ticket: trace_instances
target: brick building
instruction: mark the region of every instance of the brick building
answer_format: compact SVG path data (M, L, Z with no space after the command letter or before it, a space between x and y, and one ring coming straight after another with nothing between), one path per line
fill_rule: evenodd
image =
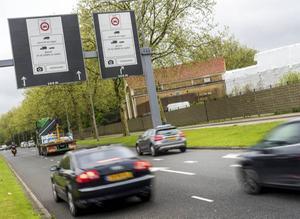
M196 62L178 65L173 67L157 69L154 71L158 93L164 108L170 103L185 101L192 103L211 98L217 98L225 96L225 84L221 76L226 72L225 60L222 58L215 58L204 62ZM148 97L144 76L134 76L126 79L127 83L127 91L126 100L129 118L135 118L146 114L150 112Z

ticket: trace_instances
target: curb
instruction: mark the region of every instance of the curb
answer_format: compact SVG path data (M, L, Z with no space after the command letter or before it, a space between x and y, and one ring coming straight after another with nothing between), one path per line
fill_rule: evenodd
M22 185L25 189L27 193L30 197L38 209L37 209L41 214L41 218L49 219L53 218L49 212L37 198L29 188L26 184L17 173L13 168L11 164L7 161L6 163Z
M187 147L187 149L198 150L245 150L249 148L247 147Z
M237 146L229 147L231 146L225 147L216 147L218 146L212 147L194 147L196 146L189 147L188 145L187 149L190 150L188 149L195 150L245 150L249 149L249 147L241 146ZM81 149L82 148L93 148L101 146L106 146L104 145L91 146L83 145L79 145ZM134 146L126 146L131 149L132 147L134 150Z

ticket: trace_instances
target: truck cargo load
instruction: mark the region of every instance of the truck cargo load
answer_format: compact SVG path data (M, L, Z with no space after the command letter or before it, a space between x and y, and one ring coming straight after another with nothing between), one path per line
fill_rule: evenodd
M37 145L39 153L39 155L47 156L50 154L58 153L62 153L67 151L76 149L76 142L73 138L73 135L69 132L65 135L64 132L61 128L59 119L44 118L39 120L36 123L36 127L38 139Z

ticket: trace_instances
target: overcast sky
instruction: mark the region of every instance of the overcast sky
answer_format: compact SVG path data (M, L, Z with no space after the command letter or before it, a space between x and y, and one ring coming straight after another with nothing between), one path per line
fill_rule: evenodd
M300 2L296 0L216 0L217 4L215 8L215 19L221 26L226 25L239 41L244 44L260 51L300 42L300 18L299 14L300 8ZM10 59L12 57L7 18L34 16L49 15L70 13L76 5L77 0L1 0L0 5L0 59ZM22 100L22 90L17 90L16 86L14 68L0 68L0 114L6 112L15 106L18 106Z

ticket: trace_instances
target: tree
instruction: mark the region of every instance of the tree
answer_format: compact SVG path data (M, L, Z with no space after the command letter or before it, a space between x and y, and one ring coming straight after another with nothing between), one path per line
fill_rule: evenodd
M203 32L207 32L212 29L210 18L214 1L212 0L145 0L124 2L120 3L116 1L109 1L105 3L93 0L81 0L78 5L77 9L80 16L80 23L84 47L85 50L96 50L95 37L91 14L94 12L100 12L130 10L134 10L136 15L140 43L142 47L147 46L151 47L153 52L152 59L156 67L175 64L181 60L182 56L186 52L190 38L200 35L194 31ZM114 89L117 97L121 120L125 136L129 134L127 118L126 108L123 104L125 101L124 79L114 79ZM88 65L88 68L95 68L95 62L91 65Z
M254 55L256 54L256 50L252 49L240 44L234 37L229 35L227 30L217 36L205 35L205 42L199 46L195 46L193 50L192 49L189 56L194 60L204 61L216 57L222 57L225 59L226 65L227 70L229 70L246 67L251 65L255 65L256 63L254 59Z

